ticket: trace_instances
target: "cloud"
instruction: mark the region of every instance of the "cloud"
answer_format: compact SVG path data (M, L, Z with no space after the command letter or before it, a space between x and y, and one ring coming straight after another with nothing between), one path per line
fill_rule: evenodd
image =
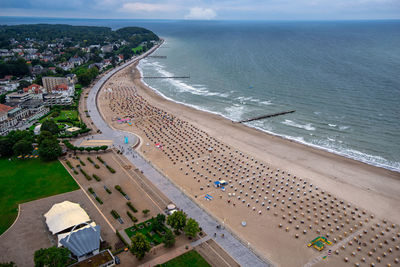
M173 6L164 4L153 4L147 3L135 2L133 3L125 3L120 10L120 11L127 12L132 12L143 11L147 12L162 11L170 11L175 9Z
M209 8L193 7L192 9L191 7L189 14L188 13L185 17L185 19L202 20L209 20L214 19L217 15L215 11L213 9Z

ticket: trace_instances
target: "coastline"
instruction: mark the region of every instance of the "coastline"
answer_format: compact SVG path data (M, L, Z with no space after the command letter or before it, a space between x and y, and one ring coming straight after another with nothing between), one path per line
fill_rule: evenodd
M256 129L260 131L269 135L277 137L304 145L304 146L313 148L319 150L325 151L342 157L366 164L371 166L380 168L399 173L400 175L400 167L398 168L394 166L369 160L364 157L358 157L352 156L341 151L304 141L299 140L299 138L294 137L276 133L267 130L259 127L247 124L243 124L250 128ZM140 73L141 81L144 85L152 90L157 94L166 99L174 103L186 106L194 109L200 111L220 116L236 124L236 122L227 116L219 112L210 111L195 105L190 104L175 100L165 95L157 89L151 86L143 80L144 75L140 66L140 61L136 64L136 68ZM380 157L382 156L368 154L358 151L354 152L362 154L365 156L373 158L376 157ZM158 50L157 48L154 52Z
M257 158L261 158L275 168L282 168L301 177L306 177L314 181L323 188L328 189L333 193L360 206L372 211L380 217L384 217L400 223L400 207L395 208L400 201L400 173L395 171L373 165L308 145L246 125L234 123L229 119L218 114L198 109L189 105L173 101L145 83L139 70L137 61L130 67L134 66L134 77L133 81L139 93L151 103L188 121L219 139L247 153L252 154ZM352 194L360 194L356 198ZM245 140L249 138L251 142Z
M190 161L182 162L174 166L152 143L156 140L151 140L143 134L143 130L153 126L152 114L141 113L139 106L131 103L133 109L139 109L135 116L133 127L126 124L118 124L115 120L115 116L132 116L126 103L127 97L131 99L144 99L146 107L151 109L155 107L163 112L166 112L204 132L209 137L218 140L223 144L240 151L255 159L265 163L273 170L279 169L305 179L327 193L331 197L342 199L350 204L363 209L363 214L371 214L371 218L376 216L376 220L387 219L395 223L400 223L400 210L399 204L400 181L398 173L339 156L328 152L275 136L241 124L235 124L221 116L196 109L170 101L143 83L136 63L115 74L114 79L110 79L103 88L113 88L113 91L101 90L98 96L98 106L107 124L116 129L135 133L143 139L143 144L136 150L150 163L188 196L229 228L231 232L248 242L258 253L277 263L287 262L287 266L296 266L300 263L305 264L310 259L316 257L316 253L293 242L293 235L277 234L279 218L269 215L255 216L254 212L242 205L226 209L226 201L222 197L210 202L204 200L201 196L205 193L199 186L198 181L191 179L178 167L189 166ZM115 100L120 99L120 105L124 105L123 109L118 112L111 108L110 103L111 99ZM281 252L278 247L274 246L274 242L282 242L287 249ZM217 197L218 192L214 189L208 187L205 191ZM293 258L287 259L287 251L299 257L297 263ZM248 223L249 227L243 228L240 224L244 218ZM173 144L184 147L188 145L177 140ZM206 154L194 160L199 164L201 159L204 163ZM307 240L307 236L299 238L303 245ZM367 221L366 215L359 215ZM345 225L342 231L348 231ZM159 142L158 138L158 134L154 136Z

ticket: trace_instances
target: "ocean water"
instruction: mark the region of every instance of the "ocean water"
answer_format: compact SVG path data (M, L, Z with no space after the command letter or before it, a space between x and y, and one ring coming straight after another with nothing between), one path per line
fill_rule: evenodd
M400 172L400 21L353 21L301 22L237 21L211 21L115 20L47 19L2 17L0 24L39 23L66 23L76 25L102 25L114 28L132 25L142 26L151 29L167 41L155 54L168 58L148 58L140 62L140 69L144 76L190 76L190 79L143 79L147 84L169 99L203 110L219 114L234 121L286 110L296 110L295 113L247 123L251 127L378 166Z

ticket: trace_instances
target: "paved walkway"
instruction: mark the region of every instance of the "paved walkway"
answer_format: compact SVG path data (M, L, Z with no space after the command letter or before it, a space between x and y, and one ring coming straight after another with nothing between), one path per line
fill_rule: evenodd
M138 168L143 171L144 175L172 201L181 209L185 211L188 215L196 220L208 236L212 236L216 231L216 226L220 223L188 197L167 178L160 173L148 162L129 147L136 142L137 137L133 134L113 129L104 121L97 108L96 99L101 86L115 73L145 56L143 55L132 60L114 69L101 78L92 88L87 99L87 108L93 122L102 133L102 138L114 140L114 145L123 150L125 156ZM252 250L243 244L228 231L220 229L216 238L215 241L223 248L242 266L270 266L271 264L267 259L263 260L253 253ZM124 138L126 135L129 140L129 144L124 144ZM223 238L220 234L224 234Z

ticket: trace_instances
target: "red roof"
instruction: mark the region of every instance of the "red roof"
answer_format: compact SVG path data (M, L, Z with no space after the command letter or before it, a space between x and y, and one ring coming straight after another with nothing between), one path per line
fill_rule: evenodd
M2 104L0 104L0 112L7 112L13 109L12 107Z
M61 91L59 90L63 91L68 90L68 86L65 84L59 84L61 85L57 85L54 87L54 91L55 90Z
M31 91L35 93L36 94L40 93L41 86L36 84L33 84L29 86L28 87L23 89L23 90L25 93Z

